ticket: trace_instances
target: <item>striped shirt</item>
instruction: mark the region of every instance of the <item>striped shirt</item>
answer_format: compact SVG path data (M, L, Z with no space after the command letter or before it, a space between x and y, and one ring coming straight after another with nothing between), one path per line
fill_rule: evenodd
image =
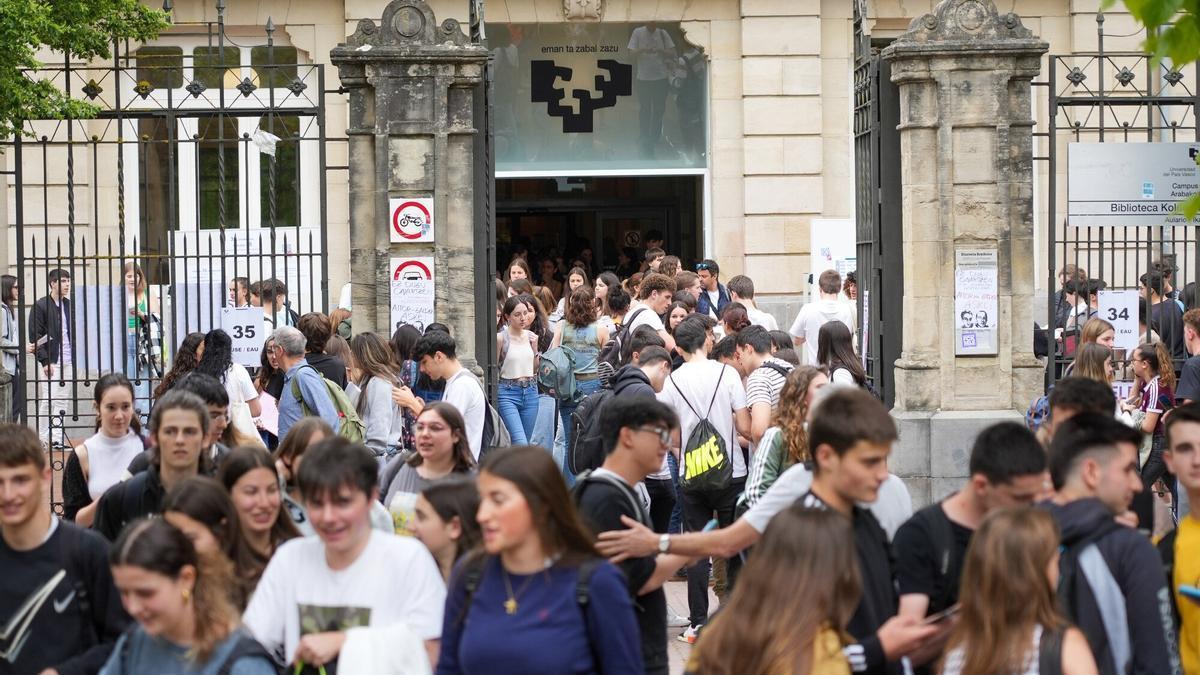
M761 365L752 372L746 380L747 406L751 408L757 403L764 402L769 403L772 409L778 406L780 394L786 380L786 375L776 368L780 368L785 372L790 373L793 367L790 363L773 357L768 356Z

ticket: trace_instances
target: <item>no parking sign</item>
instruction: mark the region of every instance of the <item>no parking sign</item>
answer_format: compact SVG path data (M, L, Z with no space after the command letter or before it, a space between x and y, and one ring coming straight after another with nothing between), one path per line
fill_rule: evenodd
M390 243L434 242L434 224L433 211L434 207L432 198L393 198L389 199L390 225Z

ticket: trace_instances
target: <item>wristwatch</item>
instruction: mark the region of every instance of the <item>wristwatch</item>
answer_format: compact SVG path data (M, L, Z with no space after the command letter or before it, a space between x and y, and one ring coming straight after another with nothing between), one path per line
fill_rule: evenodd
M664 554L668 553L670 546L670 534L662 534L659 539L658 552Z

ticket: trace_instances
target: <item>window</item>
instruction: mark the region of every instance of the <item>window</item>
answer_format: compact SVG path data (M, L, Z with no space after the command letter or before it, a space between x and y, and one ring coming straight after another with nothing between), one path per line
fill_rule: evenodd
M254 83L260 87L283 88L297 77L297 66L298 54L295 47L285 46L259 46L251 48L251 64L254 71Z
M233 47L218 48L214 47L196 47L193 51L193 63L195 80L200 82L209 89L217 89L222 88L231 89L237 86L241 80L240 72L241 62L241 52L239 48Z
M209 116L198 118L197 156L197 192L198 224L200 229L218 229L222 226L221 216L222 200L224 205L226 229L239 228L240 203L239 182L238 118L228 116ZM221 161L224 157L224 182L221 181Z
M259 119L260 129L281 138L276 145L274 158L266 154L259 155L260 195L260 207L262 227L283 227L298 226L300 213L298 184L300 180L300 119L294 116L269 115ZM273 222L271 216L272 195L274 199L275 216ZM272 161L274 162L274 182L270 181Z
M140 47L135 53L136 69L136 75L139 85L146 83L154 89L173 88L183 87L183 51L181 47L159 46Z

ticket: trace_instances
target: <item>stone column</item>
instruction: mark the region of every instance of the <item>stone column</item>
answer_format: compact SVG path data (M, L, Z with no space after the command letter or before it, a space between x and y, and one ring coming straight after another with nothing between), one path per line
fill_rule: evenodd
M449 18L439 26L429 5L422 0L393 0L384 10L380 24L368 19L360 20L354 34L331 51L330 58L350 96L349 118L350 248L354 332L375 331L390 337L389 264L391 256L435 256L436 320L449 325L457 341L460 358L468 368L476 369L475 282L475 178L484 161L475 151L477 128L475 100L481 95L488 50L483 45L471 44L457 21ZM389 198L431 196L434 200L434 243L389 243Z
M1034 275L1033 184L1031 83L1049 46L1025 28L1017 14L1000 15L992 0L942 0L932 12L914 20L906 33L883 51L900 91L903 248L905 286L901 358L896 363L896 415L902 432L892 470L908 479L916 502L935 500L957 488L966 474L971 441L980 429L999 420L1016 419L1042 388L1043 366L1032 353ZM956 250L995 250L998 262L998 353L994 356L956 356L955 267Z

